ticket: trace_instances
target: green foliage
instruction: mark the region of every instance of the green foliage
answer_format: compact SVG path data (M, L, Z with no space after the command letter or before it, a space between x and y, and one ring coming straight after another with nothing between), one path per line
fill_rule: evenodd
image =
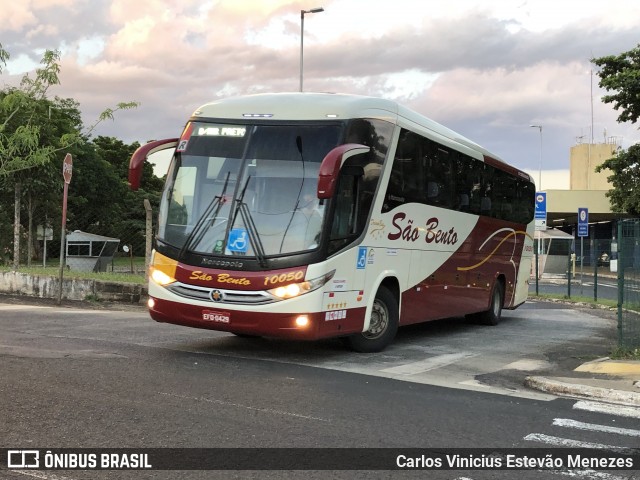
M11 246L13 242L13 257L24 256L19 249L20 238L36 244L35 239L23 236L36 211L39 223L47 219L53 227L60 224L62 197L62 161L66 153L71 153L74 161L73 180L69 187L67 230L79 230L119 238L125 243L133 245L135 254L144 254L145 213L142 200L147 197L157 209L163 182L153 175L153 167L146 162L142 188L137 192L129 191L127 178L129 157L140 144L127 145L115 138L99 137L91 142L90 135L102 121L113 120L116 112L137 107L138 102L120 102L113 108L106 108L93 124L84 129L79 103L71 98L48 97L48 89L59 82L60 52L47 49L34 76L24 75L19 87L0 87L0 185L0 264L7 264L11 256ZM0 74L10 55L0 43ZM27 210L28 215L14 217L14 192L21 192L16 201L18 211ZM59 248L59 229L54 229L54 238L49 247ZM15 228L10 228L15 219Z
M602 97L603 103L612 103L615 110L620 111L618 122L628 122L636 123L640 115L640 43L636 48L618 55L611 55L592 59L593 64L601 68L598 74L600 78L599 86L610 92L615 92Z
M135 108L140 104L136 102L120 102L113 108L107 108L99 115L97 120L84 133L78 104L72 99L61 99L57 97L52 101L47 98L47 93L50 87L59 83L60 63L60 52L56 50L46 50L42 58L40 68L36 69L34 78L25 73L20 83L20 88L7 88L0 93L0 177L46 164L54 158L56 152L67 151L75 145L83 143L100 123L106 120L113 120L115 112ZM5 64L9 54L0 45L0 64Z
M577 304L586 304L593 308L607 307L612 308L617 308L617 300L599 299L595 302L592 297L580 296L573 295L569 298L567 295L555 294L549 294L541 293L537 295L530 293L528 297L535 299L540 299L553 301L557 300L568 303Z
M9 53L3 48L1 42L0 45L0 73L2 73L2 66L5 65L6 67L6 62L10 57Z
M4 91L0 99L0 156L0 177L44 164L51 160L56 149L55 145L41 143L41 132L43 125L40 121L40 111L46 99L47 90L52 86L59 83L59 61L60 55L58 51L47 50L43 56L41 63L42 67L37 69L35 78L31 78L28 74L23 75L19 89L14 88Z
M615 156L607 160L596 168L596 173L609 168L613 173L607 178L613 188L606 193L610 200L612 211L620 213L624 212L635 215L640 215L640 143L632 146L627 150L621 150L617 152Z
M78 230L121 239L121 243L132 244L136 253L144 252L145 214L143 206L145 191L133 192L129 190L127 181L128 169L128 160L139 145L135 143L128 145L117 139L109 137L99 137L83 150L81 162L74 163L74 180L70 186L68 226L70 230ZM151 197L159 197L159 191L155 191Z
M622 360L640 360L640 348L635 348L635 349L623 347L617 347L612 350L610 357L611 359Z
M602 97L603 102L613 104L614 109L620 112L618 122L628 122L636 123L640 115L640 43L636 48L618 55L611 55L592 59L593 63L601 69L598 73L600 80L599 85L610 93ZM640 214L640 150L640 145L634 145L626 151L618 151L616 155L596 168L596 173L609 168L613 173L607 178L613 188L607 192L613 211L619 213Z

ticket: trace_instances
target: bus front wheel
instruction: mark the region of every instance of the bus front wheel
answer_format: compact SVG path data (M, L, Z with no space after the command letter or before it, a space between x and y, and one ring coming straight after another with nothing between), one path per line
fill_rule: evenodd
M399 323L399 312L397 300L393 294L384 286L380 286L373 303L369 327L367 331L351 335L347 339L348 345L352 350L363 353L369 353L378 352L382 350L392 342L396 335Z

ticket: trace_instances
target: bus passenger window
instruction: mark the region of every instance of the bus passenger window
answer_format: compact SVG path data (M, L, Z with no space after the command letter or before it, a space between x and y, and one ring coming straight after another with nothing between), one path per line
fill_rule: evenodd
M403 130L399 138L388 186L382 211L385 212L405 203L413 202L416 203L424 203L425 197L422 186L424 185L423 178L423 173L421 161L421 151L423 139L416 134L407 130Z

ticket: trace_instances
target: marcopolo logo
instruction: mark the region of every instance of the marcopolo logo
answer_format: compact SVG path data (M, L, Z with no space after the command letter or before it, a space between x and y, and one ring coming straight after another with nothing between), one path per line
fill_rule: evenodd
M7 455L7 464L8 468L14 468L18 469L33 468L38 469L40 464L39 457L40 452L37 450L8 450Z

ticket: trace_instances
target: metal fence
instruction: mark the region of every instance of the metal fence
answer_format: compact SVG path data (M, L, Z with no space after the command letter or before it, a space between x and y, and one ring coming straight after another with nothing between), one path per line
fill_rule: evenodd
M139 213L133 218L109 220L109 214L105 212L104 218L78 219L72 217L67 220L65 254L63 259L66 271L71 272L117 273L125 275L145 276L147 259L151 246L151 207L147 205L140 205ZM62 215L52 215L37 211L30 213L27 208L23 208L20 215L18 270L33 269L43 269L46 273L50 270L54 273L60 266ZM0 268L14 267L15 249L14 211L0 204Z
M619 346L625 348L640 348L640 219L621 220L618 224L618 237L617 252L611 252L617 254L618 280L618 339Z

